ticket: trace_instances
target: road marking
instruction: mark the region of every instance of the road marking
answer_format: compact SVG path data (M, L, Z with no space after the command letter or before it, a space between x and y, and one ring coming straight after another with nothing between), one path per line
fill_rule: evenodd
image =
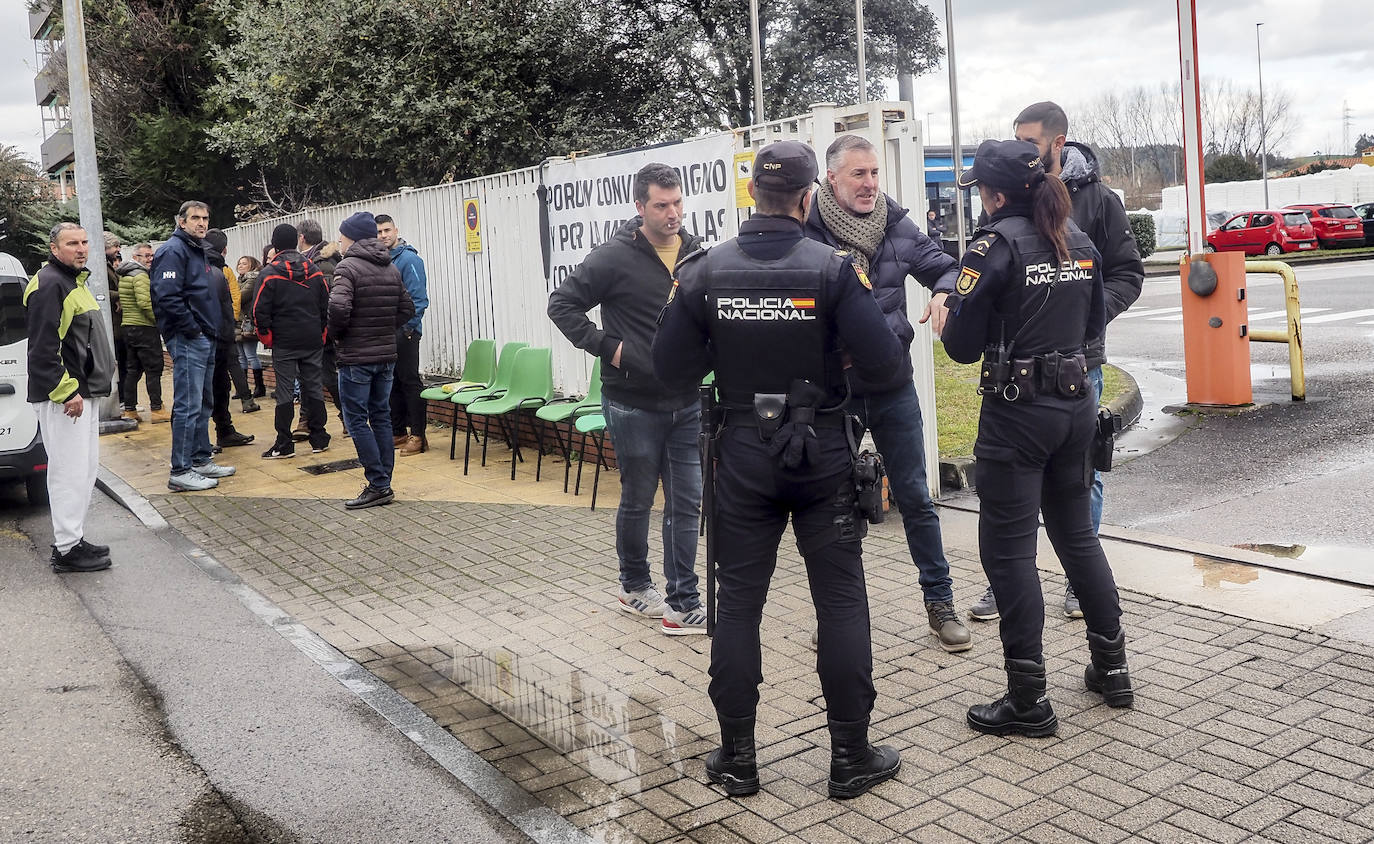
M1277 310L1253 314L1249 315L1249 321L1253 322L1282 317L1286 318L1287 312L1286 310ZM1304 317L1309 314L1314 314L1329 311L1329 308L1302 308L1300 312Z
M1182 311L1182 307L1157 308L1146 308L1135 310L1131 310L1116 317L1116 320L1129 319L1139 317L1156 316L1167 313L1178 313Z
M1304 320L1304 324L1318 324L1362 317L1374 315L1374 309L1364 309L1360 310L1331 314Z

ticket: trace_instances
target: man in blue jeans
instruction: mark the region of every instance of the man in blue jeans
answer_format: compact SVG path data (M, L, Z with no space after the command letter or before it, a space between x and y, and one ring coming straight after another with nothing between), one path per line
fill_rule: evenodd
M386 246L377 237L377 222L370 212L362 211L350 216L340 224L339 247L344 256L334 269L334 281L329 293L329 333L334 342L338 365L338 392L345 420L367 480L360 494L343 505L351 510L388 504L395 498L390 484L395 457L390 416L390 402L394 366L397 359L397 330L413 316L415 308Z
M154 313L173 365L172 450L168 488L175 492L204 490L216 487L219 479L235 474L234 467L215 465L208 430L213 407L213 382L210 376L221 320L219 299L211 275L220 271L209 259L203 239L209 229L209 213L207 204L192 200L183 203L177 215L177 230L154 254L151 272L151 292Z
M914 385L910 349L915 333L907 314L905 280L909 274L935 294L920 321L934 320L933 326L938 335L944 319L943 299L953 290L958 264L927 236L898 204L879 189L877 151L869 141L857 135L841 135L826 151L826 179L817 191L805 224L806 236L850 252L856 266L866 277L891 328L908 351L884 383L869 383L851 374L851 408L869 429L888 469L890 492L901 513L910 552L919 572L929 628L945 651L962 652L972 647L971 635L954 610L952 584L937 515L927 485L922 416Z
M663 633L670 635L705 634L705 622L694 568L700 515L702 480L698 442L700 415L696 384L667 384L655 378L650 350L659 315L673 288L673 267L682 258L699 248L700 239L683 229L682 188L677 171L663 164L648 164L635 175L633 193L637 214L610 239L593 250L579 267L551 294L546 313L575 346L602 358L603 409L621 475L621 498L616 520L616 545L620 574L619 609L632 614L658 619ZM661 479L664 491L663 538L666 597L654 586L647 559L650 512ZM585 314L599 304L603 326L599 329Z

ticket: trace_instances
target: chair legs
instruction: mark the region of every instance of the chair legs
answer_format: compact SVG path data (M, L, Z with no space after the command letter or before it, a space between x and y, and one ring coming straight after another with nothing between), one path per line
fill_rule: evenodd
M597 449L597 463L594 475L594 481L590 509L594 512L597 498L597 493L599 486L599 475L604 464L603 449L604 434L593 434Z

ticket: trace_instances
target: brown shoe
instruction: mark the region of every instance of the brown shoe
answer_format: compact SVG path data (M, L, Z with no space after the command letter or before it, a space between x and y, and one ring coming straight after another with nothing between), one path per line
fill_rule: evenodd
M406 445L410 437L408 434L393 435L393 443L394 447L399 449Z
M137 422L141 421L139 414L136 410L126 409L121 412L121 418Z
M292 439L297 442L307 440L310 435L309 427L304 417L303 410L301 416L292 432Z
M399 454L403 457L418 454L427 451L427 441L424 437L414 436L413 435L406 438L405 443L401 446Z
M171 419L171 414L167 410L159 408L151 410L149 417L151 423L170 423Z

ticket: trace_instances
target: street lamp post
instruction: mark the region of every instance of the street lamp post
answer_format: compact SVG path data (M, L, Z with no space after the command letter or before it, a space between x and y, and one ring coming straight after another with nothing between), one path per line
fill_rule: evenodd
M864 26L864 0L855 0L856 12L857 52L858 96L859 103L867 103L866 64Z
M1269 208L1269 199L1267 173L1267 136L1265 121L1260 28L1264 23L1260 22L1256 24L1256 41L1259 84L1259 103L1261 170L1264 198L1264 207Z
M761 63L761 43L759 13L759 0L750 0L750 16L753 66L754 124L759 126L765 122Z
M963 197L963 190L958 184L962 169L962 153L959 128L959 115L955 61L953 25L952 0L945 0L946 16L947 50L949 65L949 79L951 108L952 170L955 184L956 216L959 253L963 253L967 239L967 232L965 222L965 205Z

